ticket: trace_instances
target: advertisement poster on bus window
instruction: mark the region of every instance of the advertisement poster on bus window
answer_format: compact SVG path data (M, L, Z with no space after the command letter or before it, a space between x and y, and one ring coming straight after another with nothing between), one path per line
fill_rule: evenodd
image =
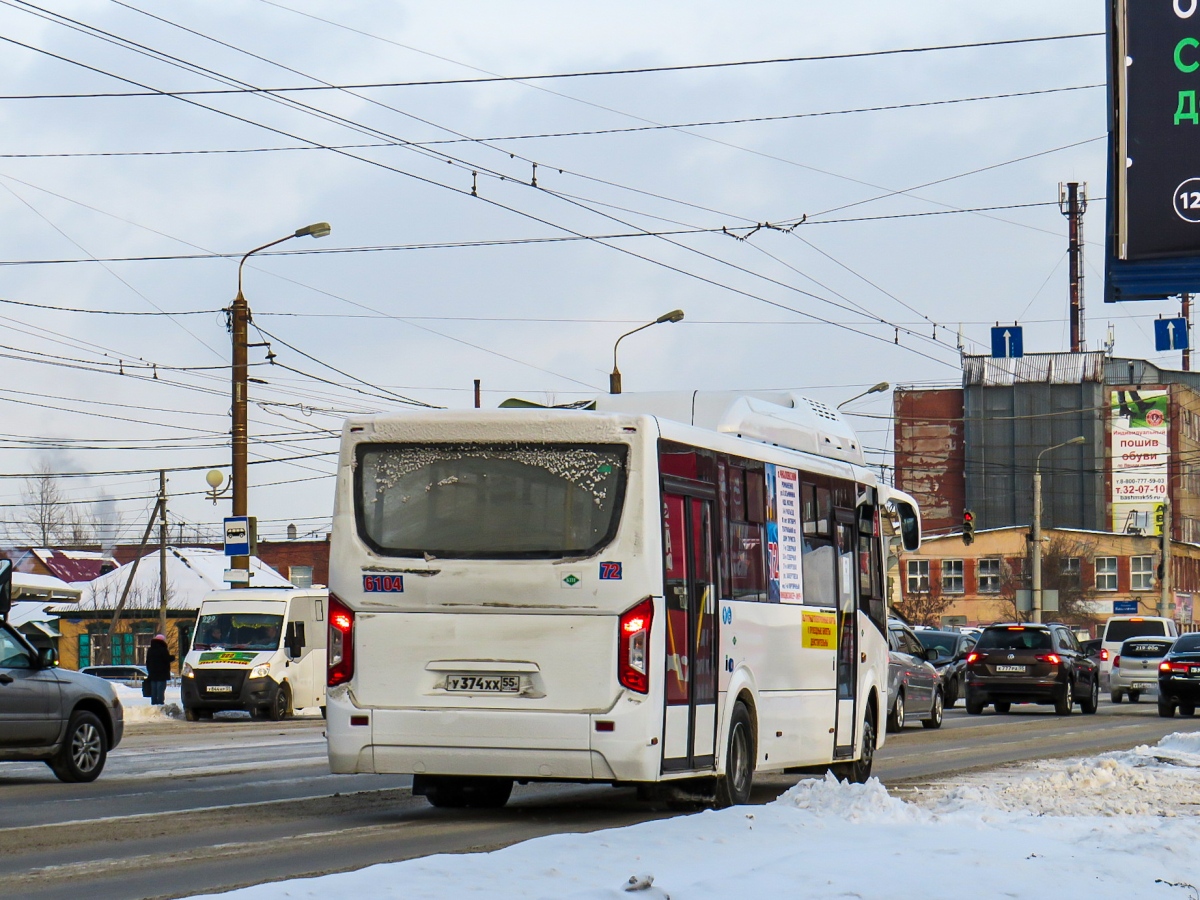
M799 478L797 470L767 463L765 470L768 506L767 511L767 536L769 597L772 602L799 604L803 602L802 558Z
M1140 391L1111 391L1111 405L1112 531L1120 533L1161 534L1164 503L1167 496L1169 448L1168 392L1162 390Z

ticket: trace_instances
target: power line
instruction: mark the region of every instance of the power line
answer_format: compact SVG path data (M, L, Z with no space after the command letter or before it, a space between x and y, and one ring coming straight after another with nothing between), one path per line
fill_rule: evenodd
M268 94L438 86L572 79L751 67L867 58L1063 41L1106 36L1104 31L1036 37L832 54L705 63L506 76L490 76L477 78L267 87L187 90L161 93L175 97L254 93ZM0 95L0 100L82 99L144 97L161 96L158 91L98 92L21 95ZM114 0L118 5L166 23L182 28L175 23L125 3Z

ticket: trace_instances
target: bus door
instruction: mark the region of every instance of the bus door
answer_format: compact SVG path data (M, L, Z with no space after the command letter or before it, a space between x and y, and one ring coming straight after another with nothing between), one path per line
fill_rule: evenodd
M857 525L853 512L839 509L835 511L837 562L836 576L838 605L838 638L836 654L837 694L836 729L834 755L835 759L853 756L857 720L856 699L858 677L858 637L857 614L858 607L857 540Z
M700 486L665 484L663 495L665 622L665 699L662 771L694 770L713 767L717 724L716 589L713 516L715 493Z

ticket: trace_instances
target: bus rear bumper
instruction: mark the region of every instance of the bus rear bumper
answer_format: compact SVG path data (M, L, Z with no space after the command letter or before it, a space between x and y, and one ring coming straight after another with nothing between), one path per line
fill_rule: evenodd
M644 703L623 701L607 714L491 710L361 709L355 706L346 692L331 693L327 701L327 735L331 771L336 774L367 773L494 776L536 780L653 781L659 778L661 747L657 739L645 739Z

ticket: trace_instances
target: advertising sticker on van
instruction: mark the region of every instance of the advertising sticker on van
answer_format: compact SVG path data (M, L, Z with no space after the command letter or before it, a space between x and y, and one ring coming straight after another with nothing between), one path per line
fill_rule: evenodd
M242 651L215 651L201 653L198 663L202 665L213 664L227 664L247 666L259 655L257 651L246 652Z

